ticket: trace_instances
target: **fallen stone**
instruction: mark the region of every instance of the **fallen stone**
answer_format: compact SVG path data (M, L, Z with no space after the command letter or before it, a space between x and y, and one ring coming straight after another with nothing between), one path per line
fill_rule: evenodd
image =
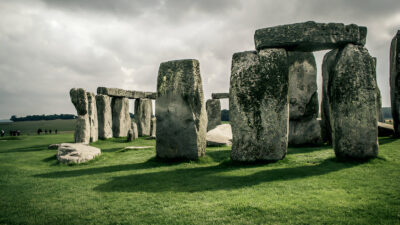
M123 148L126 150L136 150L147 149L154 148L154 146L130 146Z
M229 96L229 93L212 93L212 99L222 99L227 98L228 100Z
M336 156L340 158L353 158L360 159L376 157L378 153L378 138L377 115L377 90L375 77L376 77L372 58L364 47L350 44L339 52L336 61L337 62L333 69L333 75L330 79L328 88L329 92L330 116L332 132L333 147L335 151Z
M309 52L303 52L289 51L288 54L289 76L289 97L290 107L289 105L290 113L290 120L301 120L306 119L317 118L319 108L317 86L317 71L315 59L313 53Z
M390 53L390 84L391 102L391 106L393 121L394 128L396 137L400 137L400 30L398 30L397 33L392 40L391 44Z
M79 143L61 143L58 149L57 158L60 162L69 164L70 163L77 163L77 164L86 162L93 159L101 154L101 150L98 148L83 144Z
M288 50L305 51L315 51L329 49L340 48L350 43L358 45L365 45L367 32L367 28L355 25L356 24L345 25L341 23L317 23L313 21L308 22L283 25L256 30L254 37L255 45L258 51L265 48L284 48Z
M231 146L232 144L232 132L231 125L229 124L223 124L217 126L213 129L207 132L206 141L207 139L207 146L225 146L223 145Z
M112 137L113 136L112 127L112 116L111 103L111 99L109 96L98 94L100 95L96 95L96 101L98 120L98 134L100 139L107 139Z
M97 90L97 94L107 95L113 97L125 97L131 99L136 99L145 98L152 99L156 99L157 96L155 92L149 92L133 91L116 88L110 88L102 87L98 87Z
M221 124L221 104L219 99L208 99L206 103L206 109L207 113L208 121L207 131L214 129L216 127Z
M270 161L276 161L284 158L287 150L289 110L288 95L288 88L289 80L288 73L287 54L284 49L266 49L259 52L243 52L234 54L232 60L232 68L230 82L230 97L229 102L230 110L229 115L232 128L233 138L231 155L231 159L237 161L255 161L259 160Z
M394 131L394 127L393 125L380 122L378 122L378 136L380 137L393 136L395 132Z
M72 88L70 91L70 96L71 100L77 111L78 115L86 115L88 112L88 101L87 97L86 92L84 89L80 88Z
M50 144L48 147L48 149L50 149L55 150L53 149L58 149L61 144Z
M90 127L90 142L96 142L98 139L98 126L97 109L95 95L96 94L87 92L88 104L88 111Z
M129 100L130 99L126 98L113 97L112 100L111 104L112 110L112 123L113 137L126 137L130 128L131 128L131 120L129 112Z
M157 84L156 117L156 136L156 153L159 158L176 158L197 159L205 155L206 139L207 119L201 78L199 64L198 60L189 59L184 60L178 60L161 63L159 70Z
M150 136L151 130L151 119L153 111L152 106L152 100L150 99L136 99L135 102L135 111L134 109L135 120L138 126L139 137L140 136Z

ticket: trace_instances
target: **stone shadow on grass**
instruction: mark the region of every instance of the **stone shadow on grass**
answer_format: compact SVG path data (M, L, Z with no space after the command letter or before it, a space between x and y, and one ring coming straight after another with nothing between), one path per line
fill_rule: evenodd
M252 167L262 165L250 165L238 164L230 161L224 162L218 165L209 167L202 167L155 172L135 174L127 176L113 177L111 181L98 186L93 190L101 192L148 192L152 193L161 192L199 192L206 191L229 190L252 186L268 182L289 180L321 175L348 168L359 165L364 162L339 162L334 158L330 158L321 162L320 164L288 168L275 168L267 167L263 170L250 175L243 176L227 175L222 174L236 169Z
M298 154L309 153L313 152L326 150L331 149L333 153L333 147L328 145L322 145L320 146L301 146L289 147L288 150L287 154Z
M48 145L34 145L36 146L24 147L18 148L6 150L4 151L0 151L0 154L5 153L18 153L31 152L42 151L49 150L48 147Z

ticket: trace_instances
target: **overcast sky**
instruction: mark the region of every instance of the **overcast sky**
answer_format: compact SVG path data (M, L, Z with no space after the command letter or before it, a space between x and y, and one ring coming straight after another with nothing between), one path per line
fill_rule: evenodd
M367 46L371 55L377 57L377 70L378 82L383 98L383 106L390 106L389 87L389 55L390 41L400 27L400 4L398 0L329 0L325 1L317 0L288 1L216 0L191 1L179 0L147 0L143 1L113 0L90 1L86 0L64 0L24 1L0 1L0 119L8 118L12 115L23 116L30 114L76 113L69 97L69 90L73 87L80 87L95 93L97 86L116 87L133 90L156 91L156 80L159 64L164 61L187 58L199 59L205 97L210 98L212 92L228 92L232 53L254 49L253 32L259 28L304 21L353 23L368 27ZM316 52L316 56L319 74L324 52ZM227 108L227 100L222 106Z

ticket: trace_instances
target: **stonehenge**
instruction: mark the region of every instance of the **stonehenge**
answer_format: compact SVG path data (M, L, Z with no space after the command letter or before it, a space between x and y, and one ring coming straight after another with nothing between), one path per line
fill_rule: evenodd
M164 62L160 64L157 81L156 119L156 156L162 158L177 159L181 158L190 159L197 159L205 155L207 120L207 116L204 101L204 97L200 73L199 62L193 59L187 59L183 60L179 60Z
M393 119L393 123L396 137L400 137L400 81L400 30L398 30L397 33L392 40L391 44L390 53L390 86L391 106Z
M350 159L364 159L376 157L379 151L378 138L378 121L383 121L381 109L381 96L376 77L376 58L372 57L364 46L368 28L352 24L348 25L337 23L317 23L312 21L259 29L254 34L255 50L234 53L232 58L229 93L212 93L212 98L205 102L199 64L196 59L185 59L160 63L157 80L157 92L146 92L114 88L98 87L96 96L81 89L71 89L70 96L78 114L75 136L75 142L87 143L112 137L126 137L129 142L140 136L156 137L156 156L160 158L196 160L205 155L207 132L221 125L221 99L229 99L229 113L232 136L231 160L245 162L264 161L269 162L283 159L286 155L288 145L297 145L320 144L327 142L332 144L336 157ZM400 83L400 30L393 39L391 49L390 76L392 108L394 119L394 133L399 136L400 129L400 93L398 87ZM324 57L322 65L322 96L320 109L317 88L317 68L313 51L331 49ZM129 115L129 99L135 99L134 120ZM153 108L151 100L155 100L155 117L152 116ZM317 119L320 110L322 119Z
M232 144L231 159L237 161L276 161L285 157L287 151L289 110L288 97L288 87L289 83L287 59L287 53L285 49L272 48L262 50L258 52L251 51L235 53L232 58L232 63L230 83L229 113L231 122L233 139Z

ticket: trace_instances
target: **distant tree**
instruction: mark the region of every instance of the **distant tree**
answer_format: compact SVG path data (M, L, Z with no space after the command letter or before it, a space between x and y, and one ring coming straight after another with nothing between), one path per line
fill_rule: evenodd
M225 109L221 110L221 121L229 121L229 110Z
M392 116L391 107L382 107L383 118L384 117L386 119L392 119Z

